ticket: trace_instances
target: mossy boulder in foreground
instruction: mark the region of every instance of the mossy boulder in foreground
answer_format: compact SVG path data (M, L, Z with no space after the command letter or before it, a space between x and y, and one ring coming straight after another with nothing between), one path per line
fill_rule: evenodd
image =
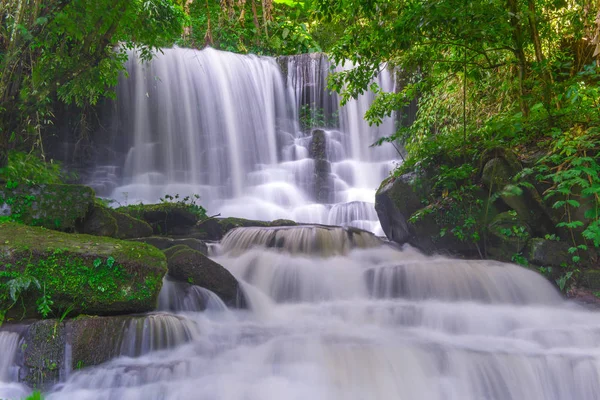
M39 317L40 299L47 298L51 310L49 315L59 317L66 312L73 314L106 315L145 312L154 310L166 270L166 260L164 254L154 247L140 243L80 234L67 234L40 228L11 223L2 223L0 227L0 310L7 310L6 317L10 319ZM17 290L17 302L12 301L10 290L20 280L34 280L40 285L30 284L27 289Z

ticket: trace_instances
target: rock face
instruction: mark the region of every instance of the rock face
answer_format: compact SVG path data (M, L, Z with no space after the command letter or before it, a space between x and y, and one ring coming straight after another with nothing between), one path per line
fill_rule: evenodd
M15 330L22 336L22 344L20 348L20 380L33 387L40 389L48 388L74 370L100 364L118 356L138 357L151 351L166 349L188 342L197 334L195 325L189 321L169 314L156 314L142 316L82 317L62 322L58 320L41 320L28 325L3 325L2 330ZM69 358L65 352L68 345L70 349Z
M182 249L169 256L168 263L169 276L177 280L189 283L209 289L220 297L226 305L233 307L245 308L245 303L237 281L229 271L219 264L210 259L201 253L190 249Z
M0 188L0 206L1 214L5 216L18 216L19 220L28 225L39 226L62 231L74 231L77 224L83 220L94 205L94 193L91 188L81 185L48 184L36 186L20 186L12 189Z
M39 303L44 297L50 309L49 315L75 314L106 315L146 312L154 309L162 283L162 279L166 272L166 257L159 250L146 244L94 236L64 233L12 223L2 223L0 229L0 310L8 310L6 317L10 319L39 317ZM13 302L9 292L9 286L17 283L22 287L18 294L18 302Z

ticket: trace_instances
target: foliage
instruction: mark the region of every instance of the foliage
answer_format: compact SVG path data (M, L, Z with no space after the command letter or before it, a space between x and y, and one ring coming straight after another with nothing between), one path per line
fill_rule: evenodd
M174 205L185 209L195 215L199 220L203 220L207 218L206 209L196 202L200 199L200 195L195 194L191 196L186 196L181 199L179 194L176 194L173 196L167 194L162 198L160 199L160 203Z
M173 42L180 35L185 18L182 8L167 0L44 0L36 1L16 0L4 4L0 11L0 55L0 156L12 148L28 150L35 147L43 154L42 130L53 122L53 104L57 101L82 107L95 104L100 98L111 94L119 76L123 72L128 49L137 48L144 59L150 59L153 50ZM0 159L0 167L7 161Z
M239 2L227 1L218 2L214 1L207 2L195 1L187 6L190 19L189 34L184 36L178 43L183 46L200 48L209 45L218 49L240 53L248 53L270 55L284 55L319 51L320 47L312 37L311 32L312 23L311 12L311 3L291 0L270 1L244 0Z
M307 131L313 128L320 127L334 127L338 125L338 111L334 112L330 117L326 116L324 111L322 108L316 107L314 103L302 105L299 112L299 118L300 126L302 130Z
M340 93L343 103L368 90L376 92L376 99L365 117L370 123L378 124L388 115L418 100L418 110L414 124L401 126L395 134L376 143L401 141L407 152L406 160L394 174L415 171L433 184L423 213L432 213L466 199L457 188L473 184L481 166L482 156L496 148L510 148L525 158L542 157L535 170L545 186L547 198L555 198L554 205L564 210L564 220L560 220L557 230L566 229L571 235L573 262L578 262L587 247L600 245L600 226L598 222L598 162L600 131L600 71L595 53L600 24L596 19L597 8L593 1L511 0L441 0L431 1L413 0L393 2L382 0L317 0L317 10L328 22L345 27L330 51L334 62L352 61L357 67L333 74L329 86ZM381 68L395 68L400 88L395 93L385 93L373 82ZM465 205L463 214L448 231L466 237L464 228L472 212ZM499 198L501 193L489 193L490 201ZM516 193L522 190L515 185L510 189Z
M5 181L7 187L14 187L19 184L32 185L61 183L65 176L61 168L61 163L54 161L46 162L35 155L14 151L8 153L8 165L0 169L0 179Z

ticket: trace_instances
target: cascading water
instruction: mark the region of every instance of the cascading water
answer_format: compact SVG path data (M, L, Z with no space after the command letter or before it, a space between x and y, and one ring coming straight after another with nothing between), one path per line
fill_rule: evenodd
M276 229L241 228L231 231L213 257L243 282L251 311L193 312L184 304L180 316L196 326L198 332L188 341L166 351L151 352L136 358L120 357L102 365L75 372L46 396L50 399L226 399L267 400L271 399L376 400L596 400L600 393L600 315L563 300L555 288L538 273L510 264L425 257L411 248L397 249L383 242L362 240L370 245L348 246L349 231L324 232L324 227ZM313 253L314 248L334 248L326 254ZM284 237L284 246L273 246L275 237Z
M0 398L20 398L27 395L27 390L23 386L16 383L18 376L18 369L15 364L15 358L16 358L20 343L20 334L13 332L0 332Z
M389 117L378 127L371 127L362 119L374 96L368 93L338 110L337 97L326 90L326 79L331 65L324 56L307 55L282 58L279 62L287 72L285 76L274 58L238 55L209 49L202 50L164 49L150 64L142 65L133 53L127 65L129 78L122 80L118 88L118 100L109 108L103 124L108 129L95 136L98 144L110 149L110 154L96 169L89 183L101 195L112 197L121 203L154 202L166 194L200 195L202 204L213 214L268 220L284 218L303 222L355 226L382 234L373 206L375 189L392 168L396 153L392 145L368 148L375 140L394 131L394 119ZM313 135L300 129L299 112L307 107L310 113L324 117L308 117L314 124L336 126ZM385 91L395 90L391 73L384 69L377 81Z

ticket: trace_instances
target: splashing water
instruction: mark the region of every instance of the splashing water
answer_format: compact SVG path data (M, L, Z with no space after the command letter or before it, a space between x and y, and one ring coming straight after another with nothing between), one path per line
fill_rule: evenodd
M192 399L269 400L273 399L372 400L416 399L431 400L596 400L600 391L600 315L564 301L555 288L538 273L510 264L426 257L409 248L400 250L384 244L341 251L345 238L339 235L336 240L315 234L313 239L341 248L332 255L323 255L268 246L268 242L257 240L249 250L243 240L214 258L241 280L252 310L204 313L187 311L179 316L196 325L198 333L189 341L168 350L149 353L136 358L121 357L100 366L77 371L48 395L48 399ZM289 248L300 249L305 228L295 233L286 231L286 240L297 243ZM254 238L257 232L248 229L247 234Z

